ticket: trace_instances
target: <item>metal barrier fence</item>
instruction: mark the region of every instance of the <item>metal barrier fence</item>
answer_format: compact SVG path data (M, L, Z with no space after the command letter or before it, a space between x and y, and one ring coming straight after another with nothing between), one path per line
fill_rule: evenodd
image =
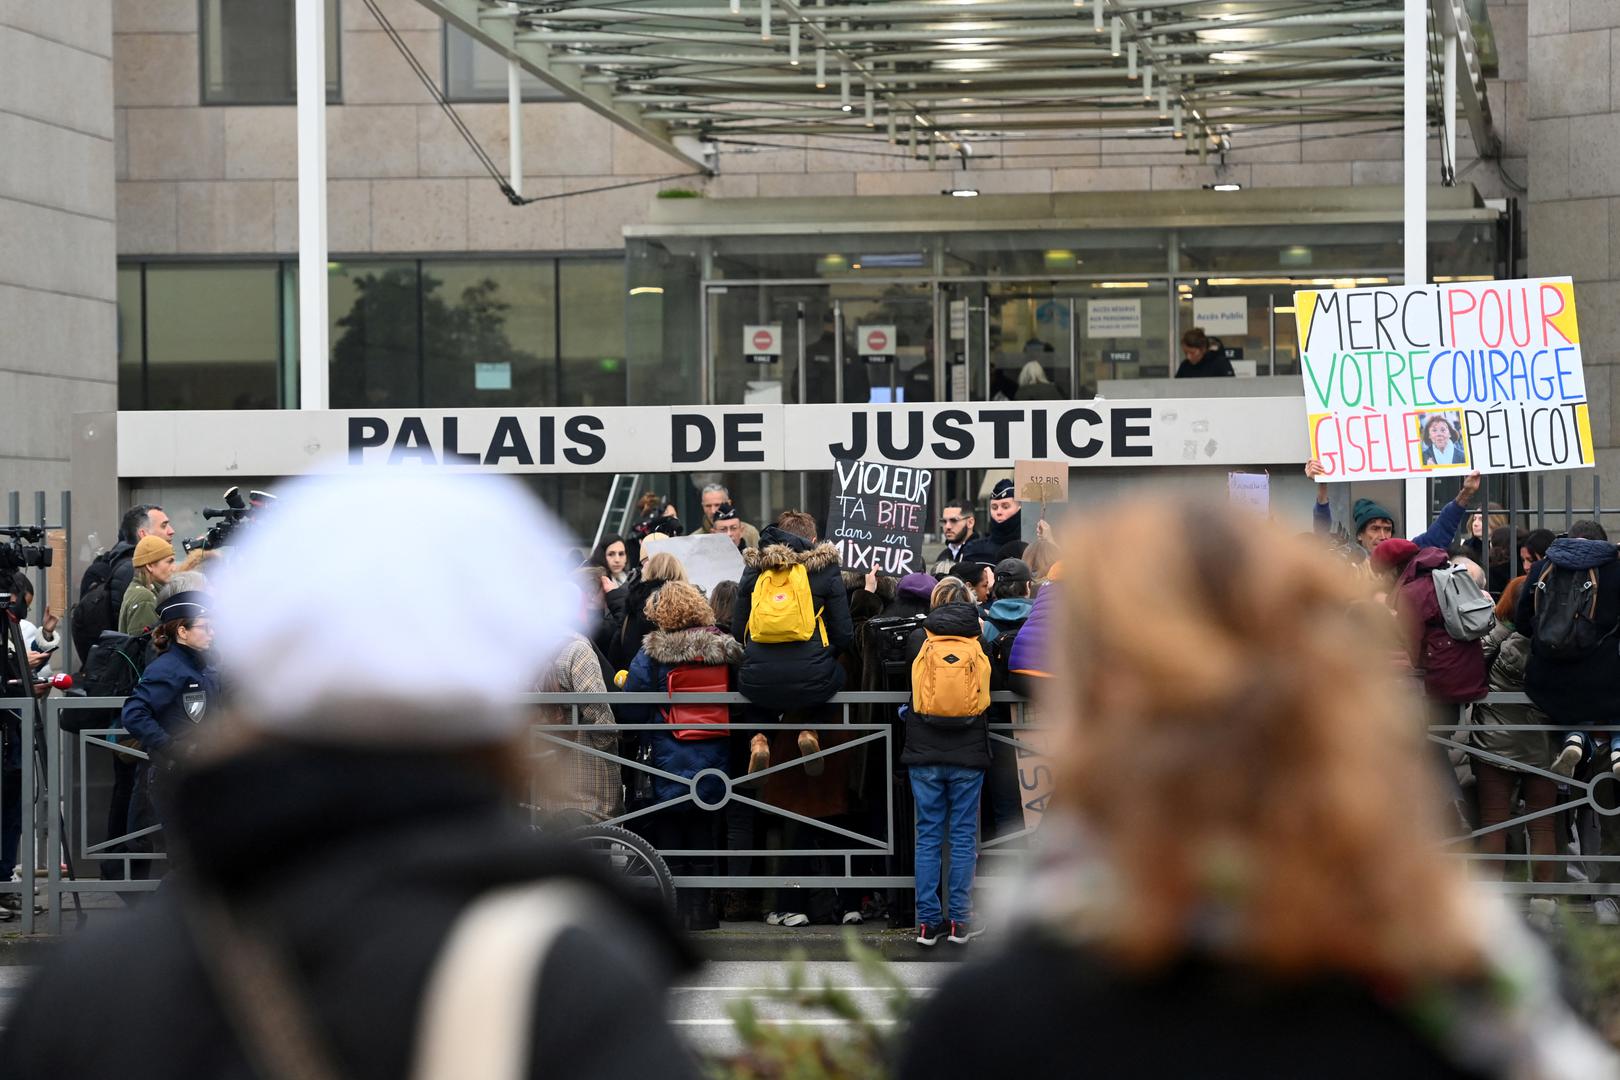
M840 718L801 723L659 724L582 724L581 709L588 705L668 705L672 698L661 693L533 694L521 696L520 704L561 707L569 722L531 727L531 750L537 761L554 761L562 754L579 753L680 786L679 796L624 810L607 823L631 826L659 812L689 804L712 813L743 806L768 822L792 823L816 844L808 847L672 848L660 852L669 859L745 859L836 860L842 872L741 874L711 873L675 874L678 887L909 889L914 879L859 860L886 860L908 849L909 840L896 837L895 785L886 782L866 812L873 828L855 828L784 809L762 798L761 783L772 776L840 755L881 754L880 778L893 777L897 763L893 725L887 710L910 699L905 692L850 692L828 701ZM123 731L115 725L63 731L63 715L86 709L117 710L122 699L54 697L44 700L43 783L37 775L33 724L21 723L20 817L22 882L0 882L0 893L20 894L22 932L37 930L34 906L26 900L35 889L44 907L46 931L60 933L66 898L77 894L142 892L156 889L159 881L137 875L142 864L165 860L164 852L122 850L158 828L95 838L90 779L109 758L144 761L146 754L117 740ZM775 762L764 772L734 777L713 769L686 778L616 752L617 734L674 728L754 732L814 730L848 737L811 755ZM1466 739L1470 727L1464 714L1457 724L1430 725L1427 738L1436 745L1499 768L1554 780L1563 791L1552 807L1461 833L1451 840L1455 850L1496 832L1516 833L1538 818L1580 810L1592 822L1620 816L1620 780L1605 768L1585 779L1565 778L1476 747ZM1620 855L1567 853L1562 830L1557 855L1459 853L1474 862L1579 865L1592 880L1506 881L1499 886L1510 894L1620 896ZM1044 752L1040 723L1032 721L1028 703L1014 694L996 693L993 702L1010 708L1011 722L992 724L991 740L1011 748L1020 764L1036 762ZM982 842L979 854L992 860L1016 855L1036 829L1028 826ZM683 703L748 705L740 694L682 694ZM1560 737L1565 729L1544 725L1491 725L1491 731L1537 731ZM861 706L883 707L884 719L853 721L850 709ZM1523 693L1493 693L1485 700L1498 705L1527 705ZM3 699L0 710L31 710L27 699ZM44 883L30 883L28 869L42 861ZM611 734L610 749L594 744L591 735ZM1590 733L1620 733L1616 725L1585 728ZM541 815L544 800L530 799L531 814ZM1582 851L1597 851L1597 836ZM995 876L993 862L980 870Z

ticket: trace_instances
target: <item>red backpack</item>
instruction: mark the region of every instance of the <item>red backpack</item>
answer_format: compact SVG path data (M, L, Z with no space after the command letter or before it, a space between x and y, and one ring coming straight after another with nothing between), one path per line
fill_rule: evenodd
M667 680L667 690L671 693L725 693L733 689L730 685L731 668L725 665L685 664L670 669ZM662 710L664 722L672 724L726 724L730 722L730 707L724 703L710 704L695 704L681 703L671 705ZM729 733L725 730L708 731L686 728L672 732L676 739L688 741L722 738Z

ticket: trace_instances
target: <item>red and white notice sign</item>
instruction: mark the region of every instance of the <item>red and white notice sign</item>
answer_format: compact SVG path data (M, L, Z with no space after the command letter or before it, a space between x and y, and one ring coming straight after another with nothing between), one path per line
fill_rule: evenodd
M896 351L896 334L894 325L870 325L859 327L858 336L859 353L863 356L876 356L893 357Z

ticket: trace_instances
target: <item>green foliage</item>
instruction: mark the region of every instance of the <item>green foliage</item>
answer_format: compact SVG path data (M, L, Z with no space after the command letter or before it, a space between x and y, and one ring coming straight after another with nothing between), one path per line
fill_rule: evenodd
M694 199L703 198L702 193L691 189L683 188L662 189L655 196L660 199Z
M884 987L883 1017L866 1017L853 996L824 978L820 986L810 986L803 954L795 955L789 962L785 985L765 992L762 999L790 1005L808 1015L821 1014L840 1020L843 1024L812 1027L796 1021L767 1022L760 1019L754 999L736 999L727 1007L743 1050L737 1056L711 1063L709 1075L714 1080L886 1080L890 1075L898 1034L913 1004L910 990L877 951L863 944L852 928L844 933L846 952L859 969L863 985Z

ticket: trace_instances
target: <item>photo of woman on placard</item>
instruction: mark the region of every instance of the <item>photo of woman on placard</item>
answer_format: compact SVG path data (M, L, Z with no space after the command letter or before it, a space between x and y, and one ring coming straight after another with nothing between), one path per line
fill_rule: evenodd
M1467 464L1467 456L1460 429L1460 414L1455 412L1427 414L1421 420L1422 464L1428 467L1438 467Z

